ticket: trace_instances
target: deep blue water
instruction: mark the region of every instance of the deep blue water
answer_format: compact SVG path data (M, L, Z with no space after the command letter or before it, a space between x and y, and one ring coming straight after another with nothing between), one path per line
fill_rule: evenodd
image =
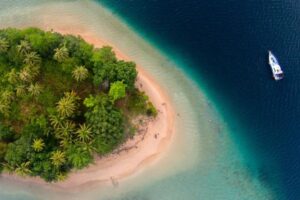
M126 0L98 0L125 20L143 36L167 53L171 57L185 64L183 68L197 81L204 87L222 115L229 123L230 127L235 133L236 142L242 145L251 152L259 164L260 178L276 191L279 199L300 200L300 79L299 55L300 49L300 1L294 0L270 0L266 1L252 0L213 0L169 0ZM270 48L277 56L285 72L285 79L279 82L272 81L271 72L267 64L267 52Z

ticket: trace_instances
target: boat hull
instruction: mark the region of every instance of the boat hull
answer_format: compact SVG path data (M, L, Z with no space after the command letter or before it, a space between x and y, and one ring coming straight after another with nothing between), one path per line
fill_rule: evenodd
M269 64L271 68L274 80L278 81L283 79L284 78L284 74L278 61L277 62L277 58L273 55L271 51L269 51Z

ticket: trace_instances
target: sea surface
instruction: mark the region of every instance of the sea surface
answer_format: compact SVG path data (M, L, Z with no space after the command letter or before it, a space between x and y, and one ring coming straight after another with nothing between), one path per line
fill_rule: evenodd
M184 68L187 72L192 71L190 75L204 87L222 115L229 123L232 130L241 129L241 132L233 131L232 137L241 143L241 151L245 148L252 154L248 164L250 168L255 167L257 175L277 192L279 197L289 199L300 199L300 85L299 81L300 69L299 65L300 39L300 1L294 0L273 0L269 1L249 0L244 1L232 0L218 0L214 1L202 0L142 1L114 1L104 0L105 5L112 9L136 29L167 52L170 57L179 58L182 62L187 64ZM285 80L278 82L272 81L270 70L267 64L267 50L272 50L278 58L285 72ZM253 166L252 159L256 160L257 167Z
M267 1L251 0L200 0L118 0L80 1L43 1L31 0L19 1L2 0L0 4L0 27L14 26L18 27L31 26L38 26L45 21L44 15L61 16L57 23L77 23L85 26L113 44L147 70L165 88L181 118L176 121L178 128L175 143L166 157L156 165L121 183L119 188L94 186L87 190L75 193L65 192L55 192L48 188L41 188L0 178L0 199L77 199L122 200L220 200L300 200L300 80L299 56L300 48L300 0L271 0ZM285 73L284 80L277 82L272 80L270 68L267 64L267 50L272 50L279 60Z

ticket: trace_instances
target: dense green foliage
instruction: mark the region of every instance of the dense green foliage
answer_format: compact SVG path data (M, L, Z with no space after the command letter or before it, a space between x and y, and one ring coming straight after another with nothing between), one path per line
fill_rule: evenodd
M110 99L111 97L112 102L114 102L119 99L124 98L126 95L126 86L123 82L119 81L115 81L117 82L112 83L110 87L109 93Z
M110 152L127 139L129 135L126 127L130 127L130 119L137 115L156 115L156 111L146 95L138 91L135 87L137 73L134 62L128 62L117 59L111 47L95 48L79 37L51 32L47 32L34 28L20 30L9 28L0 31L0 164L0 168L20 175L39 176L48 181L57 181L65 179L68 172L72 169L81 169L91 163L95 154L102 155Z

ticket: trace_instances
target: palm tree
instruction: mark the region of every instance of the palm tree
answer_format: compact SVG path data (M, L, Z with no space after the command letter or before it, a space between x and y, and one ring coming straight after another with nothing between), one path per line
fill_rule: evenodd
M1 112L4 116L8 116L9 115L10 107L9 103L8 102L1 99L0 102L0 114Z
M77 95L76 92L72 91L70 92L65 92L65 94L64 94L66 98L68 98L73 101L75 102L76 101L80 99Z
M59 146L65 149L66 148L71 144L70 139L71 138L62 138L59 142Z
M4 53L7 52L8 48L9 48L9 44L7 40L4 38L0 38L0 53Z
M85 143L86 142L90 141L92 136L91 137L92 132L91 128L88 125L84 124L79 126L81 127L76 131L78 139L83 142Z
M27 68L23 68L20 72L19 75L19 77L22 81L26 82L30 82L32 79L33 78L30 72Z
M61 173L60 173L56 176L55 180L56 178L56 181L62 181L66 180L67 176L67 174Z
M93 142L95 141L92 140L88 142L82 144L82 149L90 153L91 154L96 151L98 150L93 146Z
M37 96L42 92L42 86L40 84L36 83L34 84L30 84L30 85L28 89L28 90L31 94L31 95L36 97Z
M70 93L66 93L65 96L66 97L61 98L57 104L57 110L60 115L60 116L64 117L68 117L72 115L74 112L76 108L76 104L75 99L76 101L76 96L74 96Z
M91 162L92 158L91 154L87 151L85 150L80 146L73 145L69 147L67 151L68 159L72 164L75 168L80 169L81 169L86 166Z
M69 54L68 49L64 46L60 48L57 48L54 50L55 52L54 56L52 57L59 62L63 62L64 61L68 58Z
M71 136L75 131L75 125L74 123L70 121L65 121L67 122L63 122L61 126L57 129L55 133L56 133L56 137L61 139L66 138L64 139L69 139Z
M31 66L35 66L40 64L41 63L41 59L39 55L35 52L31 52L25 55L24 63Z
M14 68L7 74L7 78L9 83L14 85L15 84L17 83L19 78L17 72L15 68Z
M78 155L74 155L72 160L72 164L78 169L81 169L87 166L88 166L92 159L90 158L92 157L88 157L84 154L76 154Z
M18 46L17 44L17 50L19 54L24 55L30 52L31 48L29 42L25 41L27 40L22 40Z
M0 113L1 113L6 117L8 117L10 113L10 108L11 108L10 104L14 97L14 93L13 92L9 90L5 90L1 95L0 104Z
M75 80L79 82L80 81L81 81L85 80L88 76L88 70L83 66L78 66L72 71L72 75Z
M31 172L31 170L29 168L30 162L28 161L29 162L25 162L20 165L17 165L17 167L15 171L17 175L18 174L20 176L25 176L30 174Z
M63 117L56 115L53 114L49 116L50 122L50 123L54 129L57 129L61 126L64 119Z
M2 164L4 171L9 173L10 174L14 172L15 171L15 167L11 164L7 163L3 163L5 164Z
M14 98L14 92L9 90L5 90L1 95L3 101L8 102L8 103L12 101Z
M40 66L38 65L27 65L23 68L28 71L29 71L31 75L33 78L38 76L40 72Z
M20 85L16 87L16 96L19 97L20 97L26 94L26 89L25 85Z
M65 153L59 150L55 150L57 151L52 152L50 159L51 159L52 163L55 167L60 167L62 165L66 162Z
M20 80L26 82L30 82L36 77L39 75L39 71L40 67L37 65L32 66L28 65L26 66L20 71L19 76Z
M40 152L44 149L45 145L44 141L42 140L44 139L34 139L32 146L32 148L35 150L33 151Z

